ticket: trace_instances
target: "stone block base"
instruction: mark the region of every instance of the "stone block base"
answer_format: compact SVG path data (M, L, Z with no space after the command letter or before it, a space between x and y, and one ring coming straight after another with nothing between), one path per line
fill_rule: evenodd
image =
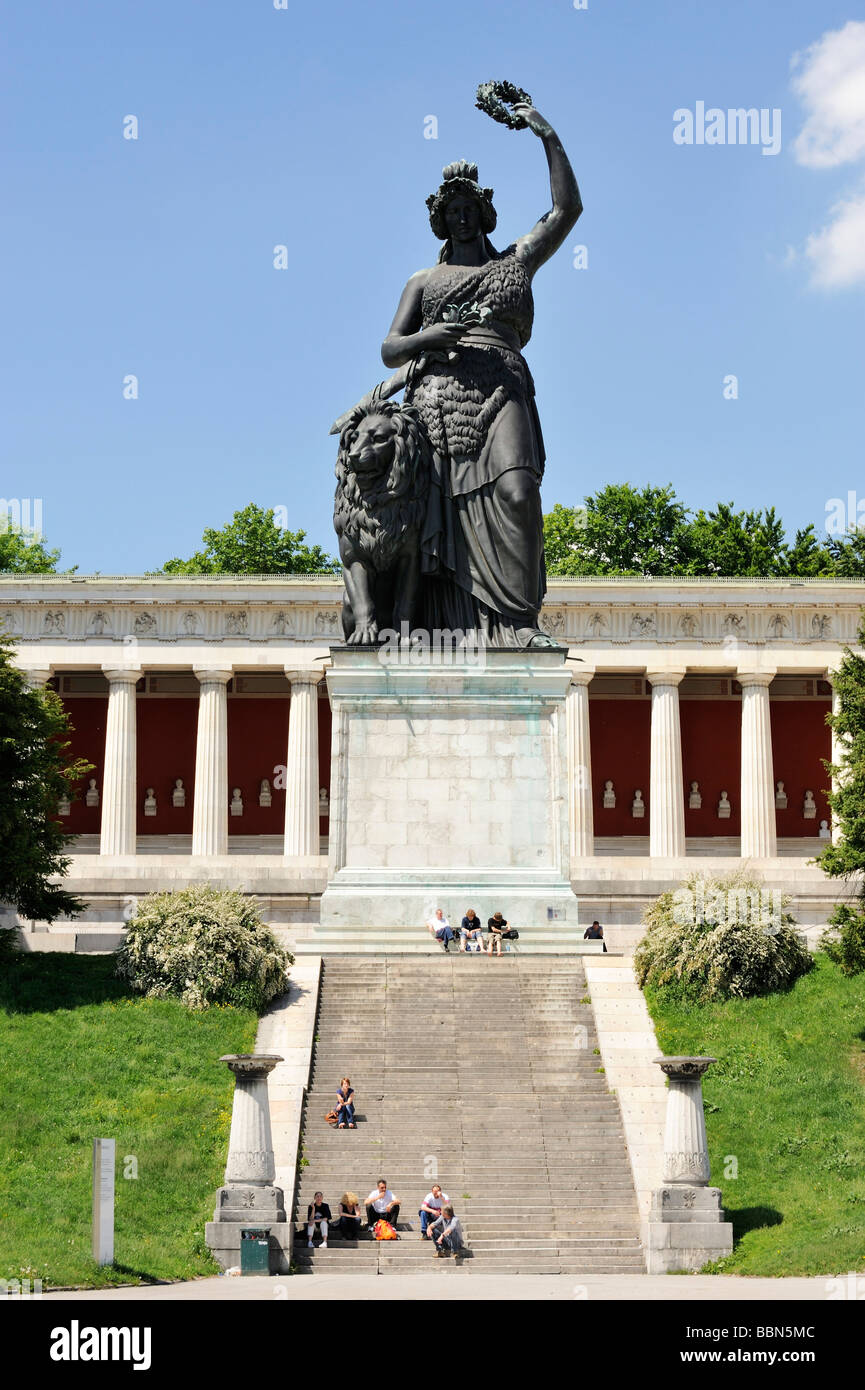
M258 1219L251 1213L250 1218L242 1223L238 1221L216 1221L206 1223L205 1230L206 1243L214 1258L223 1270L241 1266L241 1230L245 1227L255 1227ZM293 1227L291 1222L271 1223L261 1219L261 1226L270 1225L269 1254L271 1274L286 1274L290 1272L293 1234Z
M286 1219L283 1189L273 1186L240 1185L236 1184L219 1188L213 1220L219 1223L238 1223L246 1226L265 1225L284 1223Z
M488 918L499 910L517 929L546 928L578 928L578 901L569 883L554 876L533 876L499 870L463 873L405 871L395 874L348 871L339 872L321 897L320 924L323 929L348 929L360 927L422 927L440 906L452 925L458 927L467 908L473 907L485 931Z
M669 1222L650 1222L646 1225L644 1237L647 1273L654 1274L678 1271L697 1271L707 1263L730 1255L733 1247L733 1229L731 1223Z

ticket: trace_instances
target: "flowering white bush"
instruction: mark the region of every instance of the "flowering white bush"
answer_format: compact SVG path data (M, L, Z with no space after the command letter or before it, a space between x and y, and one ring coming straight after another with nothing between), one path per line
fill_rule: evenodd
M179 996L188 1007L199 1009L212 1004L228 1004L261 1010L275 997L285 991L287 970L295 958L280 945L272 931L261 921L255 902L238 891L220 890L205 885L154 894L141 899L135 916L130 921L125 939L116 954L117 974L128 981L133 989L151 997Z
M786 909L786 900L767 893L758 880L744 876L711 879L692 875L679 890L662 894L647 910L643 919L647 930L634 955L635 970L640 987L648 985L702 1001L737 997L744 998L785 990L813 967L813 959L795 928L795 920Z

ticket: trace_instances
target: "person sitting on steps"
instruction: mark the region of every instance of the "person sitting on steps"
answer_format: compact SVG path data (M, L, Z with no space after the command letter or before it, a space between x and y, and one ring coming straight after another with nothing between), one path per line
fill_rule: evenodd
M419 1212L421 1224L421 1239L429 1239L427 1232L429 1227L441 1216L443 1206L450 1202L448 1195L443 1192L440 1184L433 1184L431 1190L423 1200Z
M443 1206L441 1215L431 1227L435 1244L434 1256L443 1258L446 1253L451 1253L457 1256L463 1252L464 1244L460 1221L454 1214L453 1206L448 1204Z
M396 1232L400 1205L395 1195L388 1187L385 1179L380 1178L377 1183L377 1187L369 1195L365 1203L368 1229L371 1235L377 1219L383 1218L388 1221Z
M308 1248L313 1248L315 1228L319 1227L321 1238L321 1248L327 1248L328 1224L332 1219L330 1208L324 1201L322 1192L318 1191L314 1193L313 1201L308 1207L307 1224Z
M455 938L449 923L441 908L437 908L433 916L427 921L427 928L431 936L443 946L444 952L448 951L449 945Z
M360 1204L358 1194L347 1190L342 1196L339 1205L339 1213L338 1228L343 1239L356 1241L359 1235L361 1224Z
M338 1128L347 1128L355 1129L356 1125L354 1121L354 1092L349 1077L342 1077L337 1092Z
M501 912L497 911L488 920L489 944L487 949L489 956L493 955L494 948L499 957L502 953L502 940L517 939L517 934L513 929L508 927L508 921L503 916Z
M471 950L471 942L476 943L475 950L480 951L483 947L483 940L480 920L477 916L473 908L468 908L462 920L460 931L462 950L468 954Z
M603 929L596 919L588 929L584 933L584 940L599 940L603 943L603 952L607 954L607 948L604 942Z

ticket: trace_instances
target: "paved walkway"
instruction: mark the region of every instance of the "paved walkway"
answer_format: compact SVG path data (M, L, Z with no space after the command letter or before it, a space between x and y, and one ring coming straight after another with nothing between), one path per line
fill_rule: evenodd
M732 1300L779 1301L792 1300L827 1301L830 1295L838 1299L838 1285L848 1283L845 1275L834 1281L829 1278L753 1278L695 1275L591 1275L579 1281L568 1275L471 1275L447 1265L428 1273L383 1275L317 1273L311 1276L273 1277L220 1277L170 1285L59 1292L45 1295L55 1301L258 1301L424 1301L434 1298L529 1301L662 1301L693 1300L710 1302Z

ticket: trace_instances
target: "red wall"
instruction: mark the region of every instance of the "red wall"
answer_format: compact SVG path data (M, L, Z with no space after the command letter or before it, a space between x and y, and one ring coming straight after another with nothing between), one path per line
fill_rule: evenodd
M595 834L600 836L645 835L649 834L650 712L650 700L589 699L589 709ZM643 819L634 819L631 814L631 806L636 788L641 788L647 811ZM613 780L617 803L614 809L603 809L604 782Z
M73 834L99 834L101 825L101 797L108 700L107 696L86 698L70 696L63 697L63 705L69 714L74 730L70 738L70 753L75 757L81 757L94 764L94 768L77 787L79 799L72 802L70 816L60 818L62 824ZM100 792L100 807L87 808L84 803L84 795L91 776L95 778Z
M775 782L783 779L788 800L788 809L775 811L778 836L800 837L817 836L821 819L830 820L830 814L825 792L830 780L820 760L830 758L831 733L824 720L831 707L831 701L770 701L770 712ZM815 820L804 820L801 813L806 789L811 789L818 807Z
M227 793L229 801L234 787L240 787L244 808L243 816L237 817L229 815L228 834L243 835L269 834L278 835L284 834L285 816L285 790L274 788L274 767L285 767L287 752L289 701L288 695L250 699L228 697L228 761L229 773ZM271 806L267 808L258 805L260 783L265 777L271 784Z
M171 697L160 698L138 697L136 709L137 729L137 757L136 822L137 834L192 834L193 799L198 700L193 698ZM186 792L185 808L174 808L171 796L177 777L182 778ZM147 787L153 787L157 802L157 814L151 818L143 815Z
M734 836L740 835L741 721L741 700L694 700L680 699L680 711L685 801L685 837ZM687 805L691 781L698 781L703 804L699 810L690 810ZM725 821L718 818L717 808L722 790L726 790L731 804L731 817Z

